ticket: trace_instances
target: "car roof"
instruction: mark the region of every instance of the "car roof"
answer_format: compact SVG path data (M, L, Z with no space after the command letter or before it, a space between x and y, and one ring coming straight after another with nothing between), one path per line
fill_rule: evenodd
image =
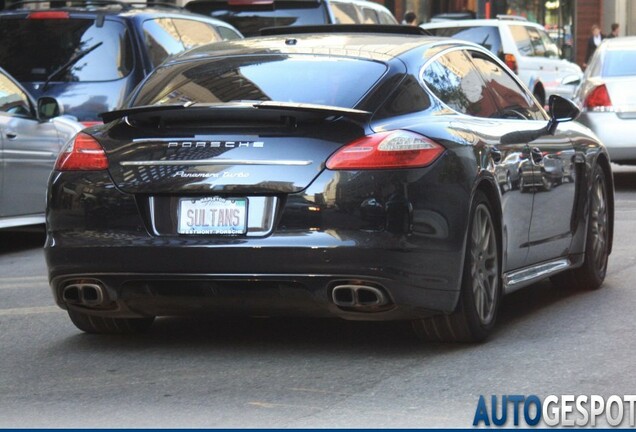
M616 49L617 50L636 50L636 36L630 36L626 37L619 37L615 38L605 39L604 40L602 45L604 49L612 50Z
M29 13L38 12L55 11L68 12L72 18L85 18L108 17L112 19L130 20L143 21L147 19L158 18L185 18L207 23L219 27L228 28L240 35L240 32L230 24L219 19L192 12L179 7L174 7L157 5L141 7L137 6L123 7L116 2L107 1L111 3L96 7L92 6L73 6L49 8L29 9L24 8L20 9L12 9L0 11L0 18L27 17Z
M456 39L417 35L398 35L382 33L339 33L335 34L294 34L277 36L257 37L234 41L219 42L212 45L201 46L178 55L167 63L173 63L211 57L221 57L230 55L271 54L297 54L328 55L386 61L396 58L412 50L429 48L442 45L450 47L468 47L484 51L480 46Z
M420 27L425 28L436 28L459 27L466 27L487 26L498 27L502 25L516 25L531 26L540 28L544 28L541 25L530 21L500 17L502 18L480 19L452 20L421 24Z
M102 2L101 0L92 5L78 6L49 7L33 9L24 7L0 11L0 16L9 16L22 15L35 12L56 11L66 12L73 14L88 16L94 15L113 16L120 16L126 18L150 16L184 16L203 21L215 22L226 24L223 22L213 18L191 12L187 10L176 6L155 4L155 5L144 6L133 3L127 4L123 2L107 0ZM31 3L28 0L24 5Z

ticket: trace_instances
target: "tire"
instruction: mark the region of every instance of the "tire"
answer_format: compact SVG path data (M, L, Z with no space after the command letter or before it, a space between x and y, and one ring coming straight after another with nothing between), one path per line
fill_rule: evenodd
M545 97L541 88L535 87L534 92L533 90L533 95L537 100L542 107L546 106L545 105Z
M96 316L70 309L67 312L74 325L79 329L87 333L96 334L127 334L140 333L148 330L154 321L154 317L134 318L113 318Z
M440 315L413 321L413 328L420 339L450 342L478 342L484 340L491 334L494 327L501 298L501 281L499 243L490 205L484 194L478 191L474 201L471 206L470 218L459 302L455 311L449 315Z
M606 275L609 252L609 230L608 193L606 176L602 168L597 165L593 172L593 183L590 195L588 227L583 266L578 268L566 271L550 278L554 284L568 288L575 288L587 290L594 290L601 287Z

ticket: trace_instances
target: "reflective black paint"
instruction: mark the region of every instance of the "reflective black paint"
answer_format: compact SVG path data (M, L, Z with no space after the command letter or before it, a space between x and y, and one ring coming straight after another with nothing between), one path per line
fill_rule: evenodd
M65 283L79 278L95 279L105 283L114 303L94 312L112 316L165 315L209 310L250 313L335 315L350 319L398 319L454 311L459 294L471 200L478 189L485 193L492 205L501 244L503 274L555 258L577 257L584 252L590 171L595 164L608 164L606 150L586 129L574 123L560 124L554 135L544 135L530 142L516 141L514 133L545 129L548 119L534 120L471 117L453 112L422 86L428 100L418 112L395 106L391 91L407 80L419 80L420 66L445 49L464 46L422 38L419 45L396 48L395 58L387 58L385 52L367 52L368 57L384 57L390 71L354 108L377 112L369 122L337 119L292 122L274 131L253 124L242 135L237 124L228 127L148 129L122 119L89 131L103 144L111 165L110 172L54 173L50 183L46 254L53 291L60 306L65 306L59 295ZM184 236L176 233L176 203L181 196L270 196L277 197L273 232L259 237ZM324 161L341 146L362 135L397 129L411 130L444 145L444 154L429 167L389 170L331 171L324 168ZM383 288L390 299L390 307L377 312L354 312L339 308L329 301L330 291L337 283L364 283ZM305 167L232 165L129 168L119 162L215 159L219 156L244 159L311 160ZM165 143L172 139L264 142L264 147L169 149ZM352 44L386 47L386 37L346 36ZM220 175L203 178L173 175L179 171ZM221 172L248 172L247 180L222 176ZM216 48L218 52L237 50L237 45L227 44ZM202 49L189 54L200 61ZM152 212L151 203L158 203L162 210ZM336 41L324 38L326 48ZM254 50L264 42L255 41ZM239 44L249 48L249 40Z

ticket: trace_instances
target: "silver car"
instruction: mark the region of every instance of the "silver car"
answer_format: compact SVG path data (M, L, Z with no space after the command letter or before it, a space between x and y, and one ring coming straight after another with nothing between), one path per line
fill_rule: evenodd
M605 40L596 51L585 73L583 81L575 94L575 100L581 108L582 112L578 120L596 133L607 148L613 162L628 164L636 164L636 37L624 37Z
M59 116L60 108L53 98L43 98L36 104L32 97L0 67L0 229L19 226L44 223L45 199L48 179L60 150L83 126L69 117Z

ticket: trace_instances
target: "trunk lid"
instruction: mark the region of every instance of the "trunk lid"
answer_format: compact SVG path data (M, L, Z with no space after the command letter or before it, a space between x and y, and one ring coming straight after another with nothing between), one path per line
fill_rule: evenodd
M324 168L325 160L341 146L365 134L364 124L371 113L351 109L313 105L270 102L235 103L195 106L178 106L140 107L103 115L106 122L120 116L126 119L115 123L96 136L106 151L110 166L109 171L117 187L128 193L189 195L216 194L283 194L297 192L307 187Z

